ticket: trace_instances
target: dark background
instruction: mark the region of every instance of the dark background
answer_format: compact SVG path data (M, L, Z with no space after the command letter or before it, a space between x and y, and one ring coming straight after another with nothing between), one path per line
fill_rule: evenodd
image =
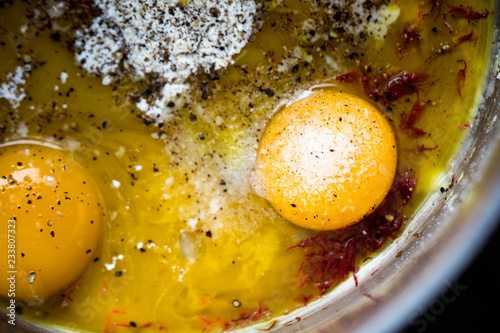
M500 332L500 230L498 227L482 250L469 266L455 281L451 280L449 289L444 288L442 293L431 300L427 306L423 306L419 317L409 321L411 324L401 329L400 332L413 333L464 332Z

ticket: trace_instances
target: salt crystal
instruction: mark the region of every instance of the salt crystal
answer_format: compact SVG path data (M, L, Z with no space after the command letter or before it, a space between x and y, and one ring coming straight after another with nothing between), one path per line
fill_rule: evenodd
M68 74L67 73L63 71L60 76L61 81L64 85L66 83L68 76Z

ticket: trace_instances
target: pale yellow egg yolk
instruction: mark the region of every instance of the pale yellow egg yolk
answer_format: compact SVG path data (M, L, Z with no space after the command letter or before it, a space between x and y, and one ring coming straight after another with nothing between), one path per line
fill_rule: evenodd
M12 298L14 293L16 299L40 302L73 283L81 276L89 262L95 257L100 235L103 210L100 194L86 170L60 150L40 145L26 144L19 144L10 146L0 147L0 241L0 269L4 278L0 279L0 295Z
M274 115L267 127L260 144L254 170L252 182L257 192L268 200L278 213L291 222L302 227L319 230L339 229L360 221L376 209L390 190L397 167L397 153L395 137L390 124L372 104L354 95L330 90L319 90L293 103Z

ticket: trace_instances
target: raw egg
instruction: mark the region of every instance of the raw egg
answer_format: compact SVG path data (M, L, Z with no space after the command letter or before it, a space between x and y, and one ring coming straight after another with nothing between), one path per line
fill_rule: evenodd
M14 292L17 299L29 301L41 301L68 286L79 278L94 255L98 245L103 208L99 191L85 169L60 150L42 145L24 144L0 147L0 217L3 227L0 233L0 248L10 251L0 259L0 268L10 279L1 279L0 284L0 293L6 296Z
M265 197L277 211L287 220L302 227L319 230L329 230L342 228L362 220L377 208L391 188L397 165L397 153L395 137L390 124L372 104L354 95L331 90L319 90L312 92L306 97L292 103L273 116L264 133L254 168L253 184L258 193Z

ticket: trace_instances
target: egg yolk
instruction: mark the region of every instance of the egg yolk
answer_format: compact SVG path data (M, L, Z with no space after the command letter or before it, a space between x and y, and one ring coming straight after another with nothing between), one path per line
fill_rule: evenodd
M397 165L397 153L395 137L390 124L372 104L354 95L330 90L320 90L311 92L307 97L294 102L274 115L267 127L262 139L254 167L252 184L257 192L269 201L272 206L287 220L302 227L319 230L330 230L342 228L360 221L376 209L383 200L391 188Z
M100 194L85 169L60 150L46 146L31 144L17 144L0 148L0 224L2 228L0 232L0 271L8 277L0 279L0 294L7 297L28 301L40 302L75 282L82 274L90 260L94 258L98 246L103 210Z

